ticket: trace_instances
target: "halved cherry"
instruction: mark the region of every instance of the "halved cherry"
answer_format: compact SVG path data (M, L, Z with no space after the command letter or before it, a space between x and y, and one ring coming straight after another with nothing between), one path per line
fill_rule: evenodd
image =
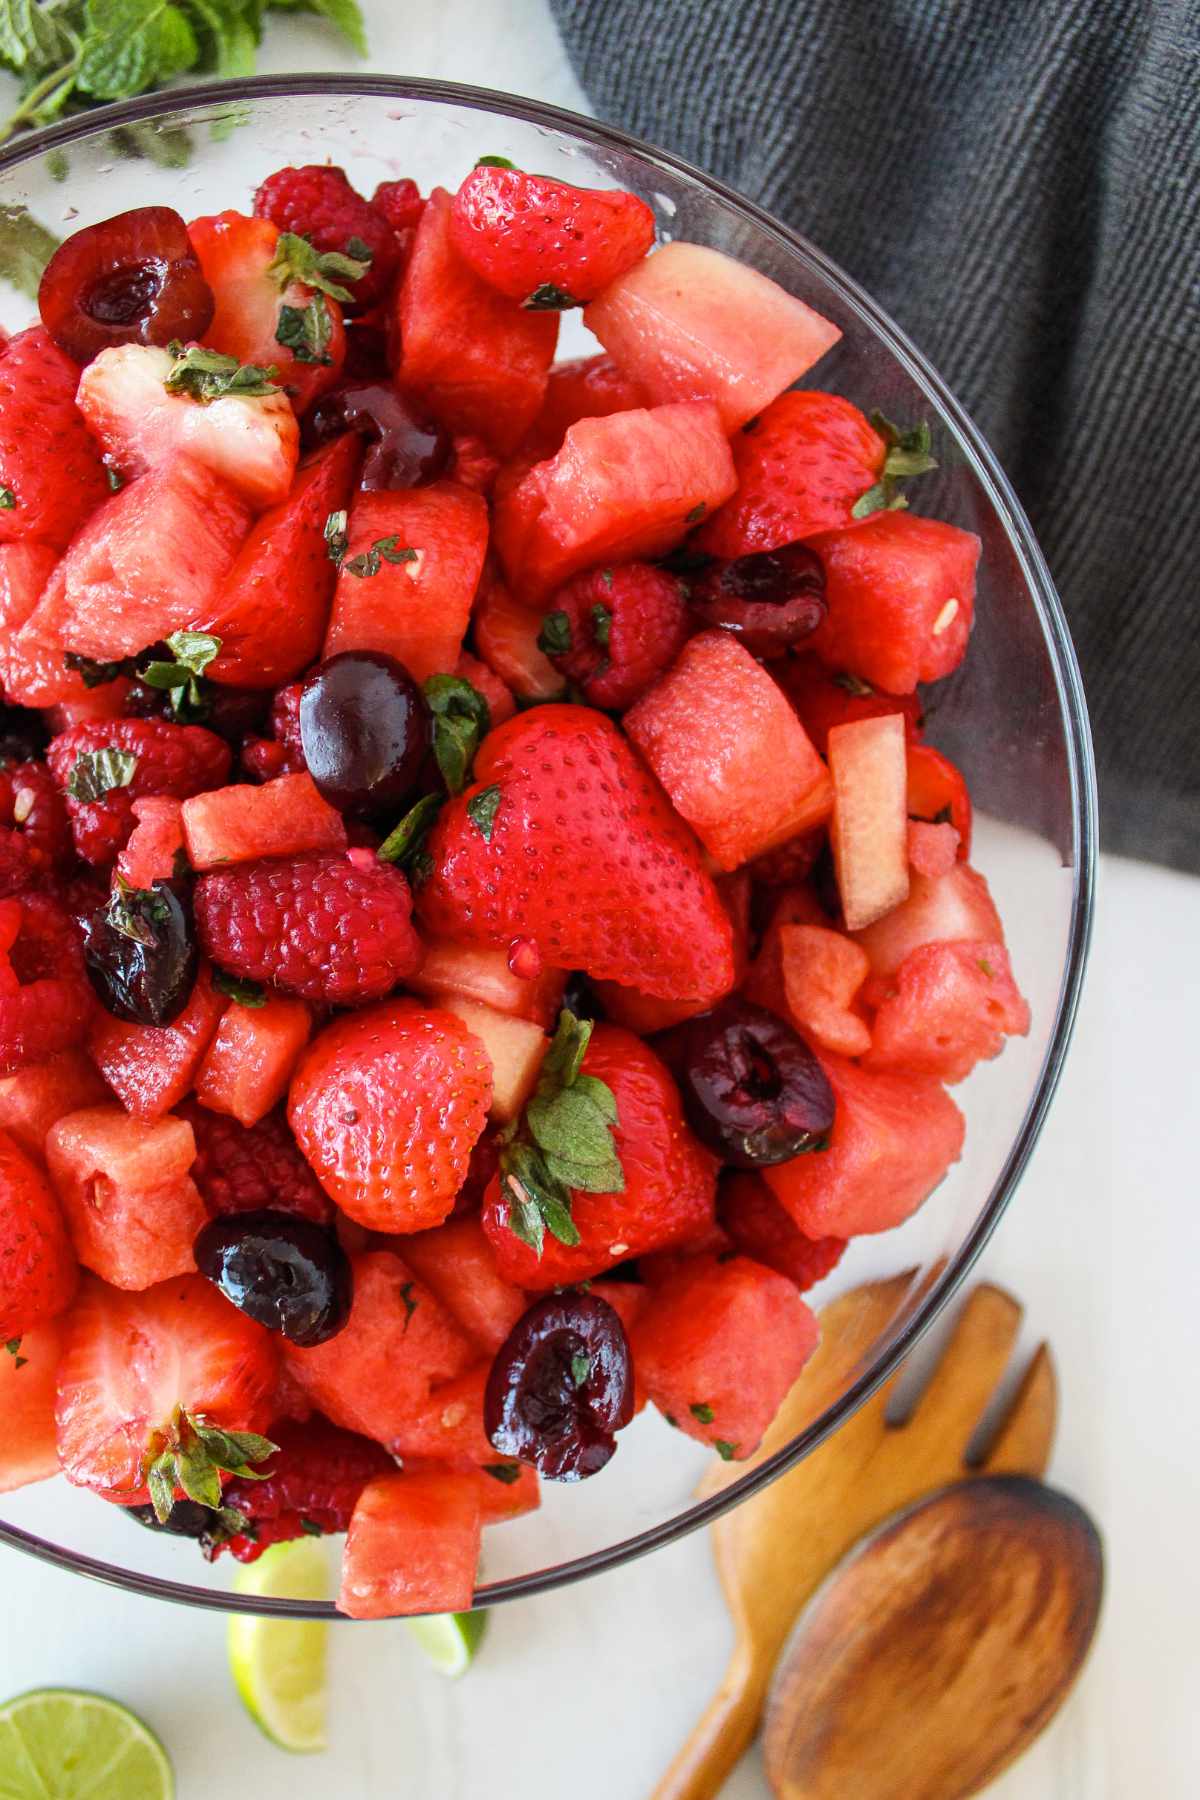
M133 343L165 346L173 340L189 341L201 337L213 318L214 302L181 216L171 208L154 206L134 209L72 234L54 254L43 273L37 297L43 324L60 349L79 363L87 363L109 346Z

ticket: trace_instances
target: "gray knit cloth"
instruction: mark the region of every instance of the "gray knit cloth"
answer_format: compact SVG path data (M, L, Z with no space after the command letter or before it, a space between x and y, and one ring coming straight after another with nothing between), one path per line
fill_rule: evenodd
M925 351L989 438L1027 507L1065 602L1083 669L1098 753L1103 836L1107 848L1200 870L1200 0L551 0L570 53L597 113L715 173L807 235L868 288Z

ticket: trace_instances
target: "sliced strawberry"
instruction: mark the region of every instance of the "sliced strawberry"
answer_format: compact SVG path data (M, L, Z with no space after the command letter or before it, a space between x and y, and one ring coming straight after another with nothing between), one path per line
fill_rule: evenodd
M76 1256L66 1228L58 1200L40 1167L9 1133L0 1131L0 1191L4 1200L0 1212L0 1344L62 1312L74 1294L78 1276Z
M29 538L42 539L61 549L110 492L98 449L74 406L79 370L39 325L12 338L0 356L0 494L9 496L0 507L0 543Z

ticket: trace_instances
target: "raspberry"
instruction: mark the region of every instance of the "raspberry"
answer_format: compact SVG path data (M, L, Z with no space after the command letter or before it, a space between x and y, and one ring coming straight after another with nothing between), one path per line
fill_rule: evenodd
M365 312L386 297L401 259L401 248L387 217L353 188L341 167L311 165L281 169L266 179L255 194L254 213L269 219L280 229L308 238L319 252L349 253L350 240L357 239L372 253L369 269L353 287L355 299L344 308L350 314Z
M673 662L688 636L688 619L683 590L678 579L651 565L637 562L578 576L553 594L538 642L558 671L579 685L587 702L601 709L624 710Z
M196 1145L196 1158L190 1172L211 1215L218 1216L262 1209L293 1213L325 1226L332 1225L335 1209L301 1154L282 1111L272 1112L249 1129L228 1115L212 1112L192 1099L177 1105L176 1112L192 1124Z
M239 1562L252 1562L271 1544L307 1534L345 1532L363 1487L376 1476L395 1471L395 1461L379 1444L315 1415L303 1424L286 1418L271 1427L268 1436L280 1449L265 1480L234 1478L223 1488L222 1505L238 1510L248 1521L247 1529L225 1541L213 1542L207 1554L214 1559L226 1546Z
M126 845L136 822L131 806L134 799L165 796L182 800L226 782L232 760L229 747L211 732L199 726L186 726L159 719L131 718L79 724L51 740L46 757L59 788L66 788L79 756L108 748L130 752L137 760L129 785L106 793L100 800L86 803L67 795L66 803L77 854L95 866L108 866Z
M46 887L70 865L72 847L70 826L64 801L44 763L24 762L0 770L0 896L15 894L30 887Z
M378 184L370 204L382 214L395 233L414 230L419 222L425 203L415 182L409 177Z
M93 1004L91 988L85 972L78 929L67 911L47 894L27 893L23 897L0 900L0 1074L6 1075L42 1061L81 1039Z
M487 495L491 492L501 465L500 460L479 437L470 433L461 432L452 434L452 451L453 459L449 477L462 486Z
M195 915L200 941L211 960L235 975L272 984L277 989L314 1001L349 1004L382 997L419 965L422 950L411 924L411 895L405 877L389 864L361 869L343 853L320 852L242 865L202 876L195 889Z
M738 1251L786 1276L802 1293L829 1274L837 1265L845 1251L847 1239L829 1236L814 1240L801 1231L758 1175L737 1173L724 1180L718 1198L718 1218Z
M303 683L297 681L277 690L271 710L269 728L272 734L269 739L250 737L244 742L241 759L243 767L250 776L263 781L285 774L305 773L307 769L300 733L299 704Z

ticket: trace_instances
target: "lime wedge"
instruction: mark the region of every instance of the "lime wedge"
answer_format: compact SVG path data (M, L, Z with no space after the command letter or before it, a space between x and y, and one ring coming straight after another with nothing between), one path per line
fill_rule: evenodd
M240 1698L257 1725L278 1746L296 1753L318 1752L326 1747L326 1624L320 1621L284 1620L236 1614L229 1620L228 1653L231 1672ZM315 1538L307 1537L270 1546L257 1561L242 1568L235 1579L235 1591L245 1595L315 1600L329 1598L329 1566L324 1546Z
M67 1689L40 1689L19 1696L0 1708L0 1792L5 1800L76 1800L86 1795L88 1800L172 1800L175 1790L171 1765L161 1742L137 1716L115 1701L93 1693Z
M419 1644L433 1667L446 1676L453 1678L461 1677L470 1665L484 1636L488 1615L483 1611L414 1617L405 1621L407 1628Z

